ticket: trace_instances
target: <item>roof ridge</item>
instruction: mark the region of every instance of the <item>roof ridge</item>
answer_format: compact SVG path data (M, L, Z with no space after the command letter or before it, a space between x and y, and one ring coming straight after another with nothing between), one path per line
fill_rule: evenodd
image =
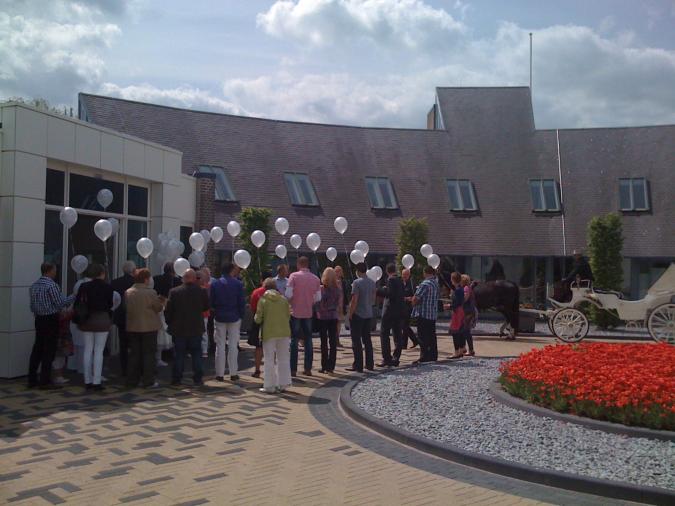
M605 130L628 129L635 129L654 128L671 127L675 127L675 124L658 124L654 125L646 125L624 126L593 127L582 127L550 129L543 129L537 131L553 131L557 130L562 131L569 131L596 130Z
M529 86L437 86L436 89L529 89Z
M162 108L175 110L198 114L205 114L230 117L250 120L254 120L279 123L319 126L373 130L411 131L430 132L439 132L448 133L444 130L435 130L423 128L378 127L351 125L343 125L337 124L302 121L285 120L270 118L265 118L254 116L247 116L225 113L192 109L140 101L83 92L79 92L77 96L87 96L111 100Z

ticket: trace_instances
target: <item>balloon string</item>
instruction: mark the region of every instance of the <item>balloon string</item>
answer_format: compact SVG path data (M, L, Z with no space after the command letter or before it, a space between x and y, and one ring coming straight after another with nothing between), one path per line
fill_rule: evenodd
M284 248L285 250L286 248L286 254L284 258L287 268L287 270L289 270L288 253L285 240L285 235L282 236L282 237Z
M348 270L350 278L350 283L353 282L354 277L353 277L351 260L348 253L345 241L344 236L343 234L340 234L346 258L346 265L348 266Z
M262 278L262 274L260 256L260 248L258 248L257 251L257 256L259 272L258 272L261 285L263 280Z

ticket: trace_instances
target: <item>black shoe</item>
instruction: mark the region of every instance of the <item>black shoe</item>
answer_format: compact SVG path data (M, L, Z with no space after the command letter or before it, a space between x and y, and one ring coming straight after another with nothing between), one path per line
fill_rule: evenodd
M232 375L234 376L230 376L230 380L234 382L239 380L241 378L237 375Z
M93 384L92 390L97 392L104 391L105 389L105 387L101 384L95 384L94 386Z
M305 370L303 373L303 375L312 377L312 373L311 370Z
M216 375L215 380L219 382L224 382L224 377L222 376L217 376Z
M396 361L392 361L389 365L392 367L397 367L399 366L399 362L397 359Z
M256 378L260 378L261 374L261 371L257 370L259 371L254 371L254 374L253 372L252 377Z
M89 383L87 384L85 384L85 389L88 390L92 390L94 386L93 384Z
M325 373L329 371L323 369L319 369L318 372L322 374L324 374Z
M373 370L374 372L374 367L366 367L367 370L372 372Z
M181 386L181 384L182 384L180 380L174 380L171 382L171 386Z
M358 369L351 367L347 368L346 367L346 371L353 372L363 373L363 369Z
M392 364L389 362L384 362L384 361L375 365L378 367L383 368L390 367Z
M193 386L196 387L200 387L204 386L204 382L200 380L201 381L194 381Z

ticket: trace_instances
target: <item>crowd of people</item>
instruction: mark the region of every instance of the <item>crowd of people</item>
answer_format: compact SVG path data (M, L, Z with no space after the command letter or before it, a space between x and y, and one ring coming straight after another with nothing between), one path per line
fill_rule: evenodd
M107 283L105 267L91 263L69 297L64 296L55 280L58 271L52 263L41 265L41 277L30 287L30 305L35 317L35 341L30 358L28 378L29 387L55 388L69 381L62 376L65 366L80 373L87 389L102 390L104 352L111 328L115 325L119 341L119 366L127 387L158 388L157 367L167 365L162 359L162 349L173 348L172 385L182 385L185 362L190 355L193 384L199 387L204 381L203 359L209 356L211 328L215 350L215 381L224 382L226 369L232 382L239 382L239 341L248 306L253 316L246 342L255 348L253 377L264 376L262 391L267 393L284 392L298 373L299 352L303 352L302 375L313 376L313 332L320 335L321 362L319 373L330 374L335 371L341 328L349 327L354 362L345 370L359 373L399 365L403 348L419 346L419 357L414 364L438 361L436 326L439 309L453 310L450 328L454 346L453 359L475 354L471 332L476 320L476 306L469 276L455 272L450 277L451 302L441 303L439 280L436 270L429 266L424 267L422 281L416 287L408 269L399 272L393 262L385 267L386 277L377 283L368 276L365 262L355 265L356 278L350 285L341 266L324 268L320 278L310 271L308 257L298 257L296 271L290 273L287 264L278 265L276 277L268 272L262 273L260 286L247 298L239 267L230 263L224 264L220 278L212 278L208 268L188 269L181 278L175 276L172 263L166 263L162 274L153 277L147 268L139 268L131 261L124 263L122 276ZM382 358L376 365L371 334L376 327L374 309L381 304L380 342Z

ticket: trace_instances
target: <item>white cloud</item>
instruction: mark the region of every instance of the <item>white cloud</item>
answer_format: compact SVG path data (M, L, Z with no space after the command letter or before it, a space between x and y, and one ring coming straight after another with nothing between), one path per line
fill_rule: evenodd
M290 38L302 44L317 46L340 46L347 42L369 42L388 50L404 48L411 50L441 50L457 40L458 36L465 32L466 27L443 9L436 9L419 0L281 0L276 2L265 12L258 14L257 23L267 34L281 38Z
M98 84L105 71L103 53L121 33L119 26L102 20L99 8L82 3L58 1L46 3L25 3L0 2L0 97L20 96L48 98L55 105L66 103L71 104L76 90Z
M224 99L213 96L210 92L187 85L169 89L162 89L149 84L132 85L123 87L112 83L104 83L99 90L100 94L107 95L137 101L147 102L177 107L240 115L248 115L247 111L238 105Z

